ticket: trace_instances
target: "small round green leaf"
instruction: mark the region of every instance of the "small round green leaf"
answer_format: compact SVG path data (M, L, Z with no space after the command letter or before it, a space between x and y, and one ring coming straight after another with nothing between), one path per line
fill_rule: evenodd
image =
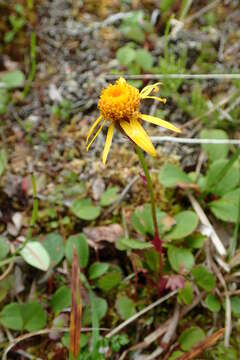
M42 244L47 251L50 256L52 266L55 266L60 263L64 255L64 242L62 236L56 233L49 233L51 234L47 234L45 239Z
M24 260L30 265L39 269L43 271L47 271L49 269L50 263L50 258L48 253L41 243L40 243L36 241L31 241L33 242L28 242L21 252L21 254Z
M99 297L95 297L95 309L99 322L102 318L103 319L107 312L108 306L108 305L105 299ZM83 313L83 326L91 324L92 320L92 310L91 305L87 305L84 310Z
M136 62L140 65L142 69L146 71L151 70L154 61L153 57L150 52L144 49L139 49L137 50L136 51Z
M218 200L214 201L210 203L210 208L214 215L219 219L228 222L236 223L238 220L238 207L240 196L240 190L239 188L226 194Z
M181 273L185 273L190 271L194 265L194 257L189 249L181 248L171 245L168 248L168 258L171 266L174 271Z
M85 268L87 266L89 257L89 247L86 239L84 235L83 234L79 234L77 235L73 235L68 238L65 248L65 254L67 259L71 264L73 255L73 249L75 245L77 253L78 256L79 264L81 268Z
M23 329L23 321L20 304L16 303L13 303L6 305L3 309L0 314L0 320L2 325L7 328L14 330L19 330L19 331Z
M129 46L125 46L118 49L118 50L116 54L117 58L118 62L119 60L120 65L126 66L130 64L135 58L135 50L133 49Z
M81 200L77 200L73 201L71 208L71 210L75 216L79 217L80 219L87 220L93 220L97 218L100 215L101 209L99 206L93 206L91 200L89 199L83 199Z
M118 298L116 303L116 307L120 316L123 319L121 320L126 320L132 316L136 313L136 308L134 303L129 297L125 296L122 296Z
M88 272L90 281L91 280L93 280L103 275L108 271L110 264L102 262L95 262L90 266Z
M216 286L216 281L214 275L207 270L204 266L199 265L193 269L192 273L196 282L198 286L207 291L209 291L213 290Z
M226 158L229 150L229 144L202 144L203 149L207 154L210 160L213 161L223 158ZM218 129L205 129L201 131L200 136L203 140L204 138L211 139L216 139L227 140L228 136L226 132L222 130Z
M118 189L117 187L113 187L108 189L102 194L100 201L100 205L103 206L108 206L115 202L118 198Z
M215 312L219 312L221 308L221 304L216 296L215 296L211 294L210 294L206 297L205 302L205 304L210 311Z
M238 184L240 179L239 165L236 161L222 177L220 181L216 183L216 179L221 175L223 170L229 161L225 159L220 159L211 164L207 174L206 190L213 193L221 196L229 192L235 188Z
M188 351L193 347L195 346L205 338L205 334L203 330L201 328L197 327L193 327L186 329L181 335L178 340L181 348L184 351Z
M23 328L30 332L39 330L45 327L46 326L47 318L46 314L42 307L38 302L34 301L31 301L21 305L21 310L23 318Z
M121 280L121 273L118 271L113 271L104 275L99 279L98 283L98 287L104 291L108 292L117 286L118 286Z
M177 214L174 218L176 222L171 231L167 233L167 238L171 240L176 240L181 239L189 235L194 232L198 225L198 218L194 211L186 210L188 211L183 211Z
M193 299L193 291L192 286L190 282L187 282L184 288L183 289L179 289L178 298L178 299L184 303L184 304L189 305L192 303Z
M161 184L165 187L175 187L179 184L188 184L192 182L188 175L176 165L168 163L161 168L161 170L159 176L159 180Z
M0 76L0 83L3 82L8 89L11 89L21 87L24 85L25 77L23 73L19 70L15 70L17 71L8 72Z
M51 299L50 304L55 314L56 315L62 311L64 309L70 306L71 304L71 289L66 286L61 286L54 294Z

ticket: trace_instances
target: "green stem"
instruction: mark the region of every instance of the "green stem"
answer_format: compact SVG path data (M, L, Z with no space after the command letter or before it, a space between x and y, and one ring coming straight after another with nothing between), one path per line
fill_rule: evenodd
M157 219L156 206L153 188L151 177L145 159L144 155L142 151L139 146L135 145L136 152L138 156L138 157L146 178L147 184L150 194L150 198L151 204L152 214L154 229L154 237L155 245L157 240L160 250L162 246L161 241L159 235ZM162 260L162 255L160 251L159 250L160 258L159 256L160 264L160 271L161 273L163 261Z
M142 151L137 145L135 146L137 154L145 175L148 187L150 193L150 197L151 203L152 213L154 228L155 234L158 235L158 230L156 212L156 207L153 188L152 182L148 168Z

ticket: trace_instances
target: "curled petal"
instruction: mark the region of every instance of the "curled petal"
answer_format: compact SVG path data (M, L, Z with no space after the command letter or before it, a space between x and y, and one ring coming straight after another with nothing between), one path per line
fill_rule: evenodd
M140 98L143 99L152 99L157 100L164 103L164 105L167 101L166 98L161 98L153 96L146 96L144 95Z
M137 120L138 119L131 119L129 124L127 121L121 121L120 124L121 127L129 138L146 152L153 156L156 156L156 152L152 143L149 137L145 131Z
M87 140L86 138L86 143L88 143L88 141L91 135L96 127L100 122L101 121L103 116L101 114L99 117L94 123L90 129L88 133Z
M143 98L144 96L148 96L154 89L159 89L157 88L159 84L163 84L161 82L157 82L157 83L150 85L148 85L142 89L140 93L140 97Z
M86 149L88 151L91 145L94 141L101 131L105 123L105 120L104 120L97 131L93 138L88 145Z
M143 120L153 124L158 125L160 126L176 132L181 133L181 130L172 124L166 121L159 118L144 114L140 114L139 117Z
M114 124L111 124L108 129L105 145L103 153L102 158L104 165L106 162L107 158L111 145L114 132Z

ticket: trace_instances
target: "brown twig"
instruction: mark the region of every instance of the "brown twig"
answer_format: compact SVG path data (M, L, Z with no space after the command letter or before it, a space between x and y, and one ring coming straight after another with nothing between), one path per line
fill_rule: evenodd
M70 319L70 354L72 353L75 359L78 356L80 348L81 323L82 313L81 289L80 274L80 270L78 260L77 252L74 246L73 256L72 271L72 280L71 285L72 301Z

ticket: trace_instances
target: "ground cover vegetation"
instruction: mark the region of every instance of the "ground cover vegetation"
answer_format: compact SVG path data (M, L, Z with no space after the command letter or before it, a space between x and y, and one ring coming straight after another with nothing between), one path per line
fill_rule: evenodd
M0 264L0 348L2 359L66 359L97 360L107 359L170 360L180 359L237 360L240 355L239 338L240 292L238 288L240 259L239 240L240 204L239 121L240 111L239 0L205 1L178 0L110 1L26 0L0 1ZM140 116L129 128L124 117L116 127L112 143L112 125L108 122L86 152L86 142L91 126L101 113L113 116L106 97L97 108L100 92L116 81L132 94L141 94L149 101L141 101ZM156 208L156 222L153 217L146 166L150 172ZM138 138L134 126L142 124L154 146L142 131ZM160 118L168 121L173 128L160 123ZM150 93L146 87L159 82ZM143 153L133 142L149 153ZM128 110L125 105L118 114Z

